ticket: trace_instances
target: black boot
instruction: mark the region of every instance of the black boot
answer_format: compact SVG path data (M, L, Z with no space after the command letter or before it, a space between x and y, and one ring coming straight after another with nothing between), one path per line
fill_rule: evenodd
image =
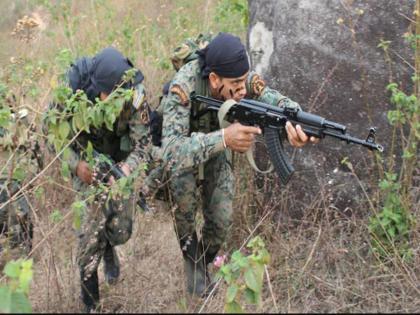
M189 294L199 296L204 296L206 289L206 277L203 259L202 251L199 245L198 239L195 233L193 235L187 238L180 240L181 249L183 254L184 260L184 267L187 279L187 289Z
M207 245L202 241L200 242L204 253L205 253L204 258L205 264L207 265L213 262L213 261L217 255L218 252L220 248L220 246L211 246Z
M205 271L206 279L206 284L207 286L205 294L209 294L213 289L216 283L215 283L213 278L209 270L208 265L214 261L220 248L220 246L208 246L202 241L200 241L200 245L204 253L204 261L203 263Z
M109 284L115 284L118 280L120 272L120 266L118 257L117 253L115 249L112 245L108 243L105 249L104 255L103 257L104 261L104 265L105 281Z
M93 272L90 277L85 276L83 271L79 274L81 274L81 298L83 302L84 306L84 312L89 313L96 310L98 306L99 302L99 295L98 276L97 271Z

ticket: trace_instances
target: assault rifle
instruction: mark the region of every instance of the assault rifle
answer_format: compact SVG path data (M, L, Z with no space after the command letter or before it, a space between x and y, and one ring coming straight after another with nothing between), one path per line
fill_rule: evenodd
M100 182L107 183L111 176L112 176L117 180L121 178L126 176L122 169L118 165L114 164L112 159L106 155L98 152L94 149L92 149L92 155L95 161L94 171L96 174L96 180Z
M92 155L96 163L95 168L95 172L97 173L95 177L96 180L105 183L107 183L111 176L112 176L117 180L121 178L126 176L125 174L119 166L113 163L113 160L106 155L100 153L93 149L92 151ZM150 210L143 195L140 193L137 203L145 212Z
M246 99L240 101L233 104L226 113L226 120L230 122L237 121L245 125L256 125L260 127L263 132L267 149L271 162L280 178L282 184L287 184L293 173L294 169L285 153L279 131L284 130L286 122L289 121L294 125L299 124L304 132L309 136L314 136L318 138L323 138L327 136L339 139L348 143L353 143L364 146L371 150L376 150L383 153L383 147L375 142L375 138L376 128L371 128L365 141L364 140L351 136L346 133L346 126L340 124L326 119L320 116L306 112L294 107L278 107L254 100ZM224 102L213 98L197 95L195 95L191 98L207 105L207 110L219 110Z

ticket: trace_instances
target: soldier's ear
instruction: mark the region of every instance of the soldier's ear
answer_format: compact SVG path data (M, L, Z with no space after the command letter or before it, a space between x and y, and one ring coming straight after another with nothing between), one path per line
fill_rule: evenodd
M210 72L209 77L209 81L210 85L213 89L217 89L219 86L221 82L221 78L215 73L214 72Z

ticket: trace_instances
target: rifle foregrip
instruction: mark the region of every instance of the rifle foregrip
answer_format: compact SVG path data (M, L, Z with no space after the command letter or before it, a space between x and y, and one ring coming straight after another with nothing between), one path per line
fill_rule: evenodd
M270 128L265 128L264 132L264 136L268 152L272 163L283 185L287 184L294 172L294 168L291 164L283 148L282 141L279 136L278 130Z
M123 177L125 177L125 175L122 170L118 167L114 165L112 167L111 165L111 170L110 170L112 175L116 178L114 179L119 179Z

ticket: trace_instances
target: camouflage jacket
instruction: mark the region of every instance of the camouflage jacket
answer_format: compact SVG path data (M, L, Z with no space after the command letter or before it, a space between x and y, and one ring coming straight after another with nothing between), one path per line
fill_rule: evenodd
M92 144L94 149L100 153L106 154L112 158L116 163L124 161L132 170L136 169L140 163L146 159L146 148L150 142L148 138L149 136L149 104L148 106L145 96L137 108L130 103L125 104L119 116L116 120L112 131L108 130L104 125L102 128L91 128L90 133L83 132L76 140L82 147L85 147L89 140ZM80 154L81 148L76 146L71 146L66 159L73 174L76 174L76 169L79 162L82 158ZM138 84L136 89L144 93L144 88L143 84Z
M200 70L198 60L194 60L183 66L176 74L171 83L168 95L162 99L163 115L162 146L162 152L163 160L174 168L179 169L194 167L206 161L215 155L224 151L222 135L217 119L217 112L213 111L208 112L197 119L196 118L205 105L191 101L191 95L194 93L206 96L210 96L209 85L208 79L203 79L200 74ZM277 91L266 86L265 83L257 73L250 71L246 84L247 92L246 98L252 98L272 105L283 106L287 104L289 106L300 106L281 94Z

